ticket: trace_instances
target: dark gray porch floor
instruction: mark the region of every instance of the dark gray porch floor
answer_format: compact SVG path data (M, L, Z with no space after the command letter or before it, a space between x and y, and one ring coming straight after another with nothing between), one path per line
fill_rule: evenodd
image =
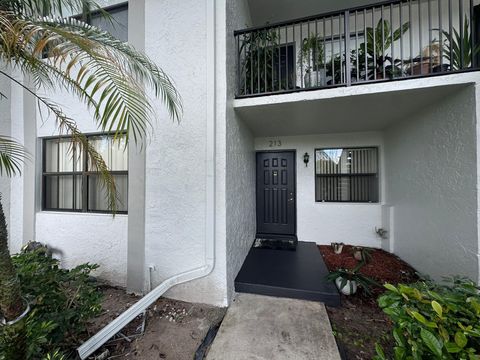
M243 265L235 280L235 291L240 292L271 296L323 302L327 305L340 306L340 296L334 284L326 279L328 271L321 255L315 243L309 242L299 242L296 251L251 248Z

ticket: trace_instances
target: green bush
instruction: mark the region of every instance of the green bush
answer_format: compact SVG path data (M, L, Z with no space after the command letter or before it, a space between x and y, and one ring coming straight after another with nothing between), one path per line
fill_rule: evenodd
M22 286L22 291L31 307L31 311L24 320L12 326L0 327L0 359L16 359L20 353L28 359L60 359L63 353L70 355L79 342L79 338L85 331L88 320L97 315L101 309L101 294L89 275L98 265L84 264L69 270L60 268L58 260L54 259L47 255L45 249L41 249L16 255L12 258Z
M408 285L400 285L396 287L390 284L384 285L388 290L378 301L379 305L394 323L393 336L395 340L395 346L393 350L394 359L459 359L476 360L480 359L480 297L479 288L473 281L463 278L457 277L447 280L446 284L437 284L427 280ZM377 345L377 360L386 359L383 349Z

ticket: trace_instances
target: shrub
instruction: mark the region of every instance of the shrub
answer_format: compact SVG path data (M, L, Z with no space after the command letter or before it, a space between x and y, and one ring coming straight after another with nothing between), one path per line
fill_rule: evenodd
M97 315L101 309L101 294L89 275L97 266L85 263L70 270L61 269L58 261L47 255L45 249L41 248L33 251L15 255L12 259L21 283L22 291L31 307L31 311L24 320L12 326L0 327L0 359L11 359L18 358L14 354L24 353L28 359L49 358L61 359L61 353L69 354L78 344L80 335L85 332L88 320Z
M437 284L427 280L408 285L393 286L389 284L385 285L388 291L378 299L379 305L394 323L393 335L396 345L393 350L395 359L459 359L476 360L480 359L480 297L479 288L473 281L463 278L457 277L447 280L446 284ZM377 344L377 360L386 359L383 349Z

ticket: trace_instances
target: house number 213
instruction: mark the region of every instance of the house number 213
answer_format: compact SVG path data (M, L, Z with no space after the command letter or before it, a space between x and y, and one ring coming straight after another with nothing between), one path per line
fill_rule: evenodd
M278 147L282 146L282 144L281 140L270 140L269 142L269 146L270 148L274 147Z

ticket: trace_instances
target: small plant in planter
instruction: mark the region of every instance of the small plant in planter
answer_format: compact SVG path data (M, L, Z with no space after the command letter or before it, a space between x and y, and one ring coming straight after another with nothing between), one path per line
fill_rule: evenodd
M369 263L371 260L372 256L371 254L372 250L371 248L354 246L352 249L353 255L356 260L361 261L365 263Z
M298 63L302 74L304 74L304 83L306 88L321 86L327 85L327 81L325 61L325 50L322 42L322 38L311 33L309 36L303 39L298 55Z
M334 271L327 276L327 280L334 281L339 291L345 295L352 295L356 293L359 286L363 289L364 293L368 295L371 294L370 288L373 284L373 286L379 286L373 279L360 273L359 270L364 266L364 262L360 262L354 269L345 269L341 268Z
M337 243L333 242L332 241L331 246L335 254L339 254L342 253L343 248L344 244L343 242L341 243Z

